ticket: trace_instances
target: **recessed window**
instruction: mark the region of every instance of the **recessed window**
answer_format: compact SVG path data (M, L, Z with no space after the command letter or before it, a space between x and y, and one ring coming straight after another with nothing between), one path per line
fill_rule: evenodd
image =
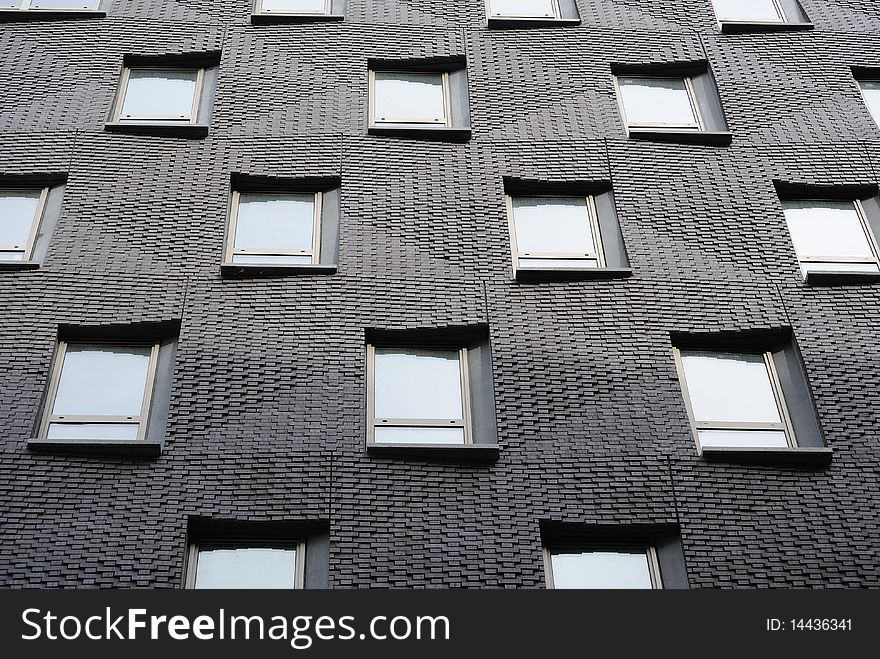
M51 440L139 440L145 437L160 344L108 344L69 342L61 341L59 345L53 369L41 437Z
M37 234L49 191L47 187L42 189L24 189L20 190L0 189L0 261L28 261L32 255Z
M785 22L785 15L782 5L776 0L713 0L717 17L719 21L758 23L765 22L770 23Z
M547 549L548 587L555 589L658 589L663 587L655 547L614 547L589 550L561 549Z
M866 216L864 207L860 201L787 201L783 203L787 225L804 275L813 272L839 272L880 273L880 253Z
M513 246L517 268L551 269L556 268L575 269L604 267L602 241L594 197L537 197L513 196L508 198Z
M193 544L190 549L190 564L188 572L188 587L198 589L287 589L302 588L305 557L305 543L293 544L257 543L213 543Z
M865 102L875 122L880 126L880 80L861 80L859 83Z
M0 10L7 9L14 9L38 11L42 10L67 11L82 11L97 10L101 0L7 0L7 2L0 2Z
M386 124L451 126L451 118L449 80L449 72L441 72L378 71L370 71L370 93L371 125Z
M120 123L193 123L197 121L199 110L199 104L205 71L197 68L128 67L124 69L119 97L113 120Z
M679 369L688 410L701 448L784 448L796 445L789 421L781 385L771 353L743 353L683 350L677 352Z
M320 224L322 195L318 193L302 194L237 193L233 194L233 205L226 261L235 264L291 265L306 265L319 263L320 255Z
M467 349L403 349L368 346L369 410L369 443L382 444L421 444L430 445L449 444L456 445L472 443L471 433Z
M536 18L555 19L560 17L560 9L557 0L488 0L490 18Z
M331 10L331 0L257 0L256 9L257 13L280 15L321 15L330 14Z
M617 82L626 124L629 128L657 128L689 130L703 130L702 123L690 77L618 77Z

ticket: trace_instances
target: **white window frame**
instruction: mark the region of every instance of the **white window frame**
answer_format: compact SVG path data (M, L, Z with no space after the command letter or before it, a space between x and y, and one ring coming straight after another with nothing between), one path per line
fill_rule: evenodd
M369 127L396 126L431 126L452 127L452 119L450 76L450 71L403 70L378 68L369 70ZM386 119L376 117L375 109L376 93L376 73L442 75L442 85L444 117L442 121L405 118Z
M802 255L795 250L799 265L806 270L804 277L811 272L815 274L820 274L827 271L817 270L812 271L804 267L811 263L837 263L853 265L870 264L880 267L880 247L868 221L864 207L860 199L852 200L866 239L874 257L861 257L863 258L818 255ZM824 203L838 202L841 200L828 200L808 199L801 202L807 202ZM867 272L880 272L880 270L867 270Z
M16 8L7 8L0 11L31 11L38 12L42 11L51 12L71 12L98 11L101 0L83 0L83 4L88 6L78 7L69 7L65 8L57 7L36 7L31 6L40 0L20 0L20 6Z
M876 116L875 115L867 101L862 83L875 83L880 84L880 77L873 77L869 78L857 78L855 81L864 105L875 124L880 128L880 115Z
M70 425L91 424L138 424L137 440L145 440L155 383L160 347L160 343L155 341L139 341L79 340L75 341L59 341L55 357L53 361L49 387L39 437L47 438L50 425L54 423ZM61 416L52 414L68 347L74 345L91 345L113 347L152 347L141 407L140 415L126 416L92 415L65 415Z
M285 12L266 10L263 9L263 0L255 0L254 5L254 14L268 16L319 16L330 15L332 12L332 0L325 0L324 5L324 9L320 11L295 11Z
M597 267L587 266L582 269L589 270L606 267L604 247L596 204L594 196L566 195L506 195L506 203L513 261L514 274L520 270L541 270L538 264L521 268L519 262L521 258L540 260L580 260L584 261L597 260ZM590 224L594 238L594 243L597 253L593 254L571 253L534 252L520 252L518 244L514 208L514 199L552 199L554 198L585 199Z
M234 263L233 257L237 255L244 255L257 257L288 256L308 256L312 259L310 265L317 265L320 261L321 231L321 223L323 200L323 192L312 193L280 192L268 190L269 191L233 191L224 260L227 264L240 265L250 265ZM235 247L236 232L241 198L242 194L263 194L281 197L295 195L299 196L313 194L314 201L313 233L311 250L273 249L269 246L259 249L243 249ZM263 266L295 267L300 264L276 263L268 259Z
M17 261L0 259L0 263L18 263L25 262L31 259L41 223L42 222L49 193L49 187L41 188L0 188L0 197L5 193L30 192L40 191L40 195L34 216L31 221L31 229L27 241L24 245L17 245L7 244L0 242L0 252L17 252L22 254L22 261Z
M779 20L739 19L725 19L720 16L716 4L713 0L712 5L719 27L724 24L737 24L760 25L779 25L789 22L784 9L780 0L771 0L776 10Z
M375 413L375 357L377 348L392 350L424 349L428 351L451 352L455 349L427 347L427 348L399 345L391 346L367 344L367 445L372 446L391 446L395 444L375 442L375 428L380 427L421 428L463 428L464 445L474 444L471 408L470 377L468 366L468 348L458 349L459 359L463 419L406 419L377 417ZM423 444L414 440L413 445ZM424 445L431 445L425 441Z
M559 4L559 0L551 0L552 2L554 13L550 15L520 14L511 14L495 13L492 8L492 0L485 0L486 4L486 11L488 19L508 19L531 20L558 20L562 18L561 9Z
M121 78L113 113L112 121L116 123L129 124L192 124L197 123L201 102L201 97L203 92L206 69L202 67L146 65L142 66L124 66ZM132 71L157 71L197 73L191 112L188 117L180 116L161 116L157 115L151 116L147 115L141 116L122 116L122 111L128 91L128 86Z
M654 545L631 544L585 545L572 545L568 546L563 545L544 545L543 550L543 557L545 569L545 582L546 588L551 590L556 589L552 566L552 554L562 552L569 553L578 552L582 553L601 552L637 553L637 550L646 553L651 581L652 589L663 589L663 584L657 551Z
M220 550L225 549L278 549L295 551L294 582L294 589L303 589L305 582L306 540L286 541L252 539L245 537L241 539L237 539L191 542L188 549L185 589L195 589L199 555L200 551Z
M673 347L676 369L679 377L682 393L698 454L702 455L703 449L700 441L699 432L704 430L737 431L783 431L789 448L797 448L797 444L783 390L771 351L761 351L710 349L706 350L697 348L683 350ZM762 355L768 374L781 423L746 422L697 421L694 413L681 352L700 352L739 355Z
M667 130L685 130L697 132L705 132L705 125L693 85L692 76L680 75L664 75L634 74L632 75L614 75L614 84L620 113L627 131L644 129ZM630 123L627 115L622 91L621 78L633 80L680 80L684 82L689 101L697 124L673 124L652 122L640 123Z

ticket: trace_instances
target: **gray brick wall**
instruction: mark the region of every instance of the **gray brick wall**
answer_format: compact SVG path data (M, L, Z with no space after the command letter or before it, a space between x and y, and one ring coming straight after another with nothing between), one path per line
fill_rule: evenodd
M0 584L19 587L180 587L188 516L249 520L328 520L331 587L542 587L539 522L545 521L615 524L679 524L691 587L880 587L880 288L876 285L815 289L803 286L773 182L877 184L880 134L862 103L849 66L880 66L880 8L873 0L802 0L814 31L733 36L718 34L709 0L578 0L581 27L487 31L482 0L349 0L344 23L252 27L249 0L114 0L104 19L0 24L0 174L68 172L63 211L41 270L0 274ZM836 455L827 469L709 464L696 455L671 355L669 332L793 327L826 436ZM492 341L500 458L487 466L366 455L364 328L440 327L488 322ZM25 446L38 420L59 324L108 324L182 319L166 447L158 460L34 454ZM260 280L222 280L219 272L232 172L285 176L342 176L339 275ZM503 188L504 176L549 180L611 180L634 276L628 280L527 284L513 282ZM617 114L609 63L643 63L708 60L734 137L728 148L628 142ZM105 133L124 54L166 54L223 50L211 134L202 141ZM367 59L467 56L473 137L466 145L367 137Z

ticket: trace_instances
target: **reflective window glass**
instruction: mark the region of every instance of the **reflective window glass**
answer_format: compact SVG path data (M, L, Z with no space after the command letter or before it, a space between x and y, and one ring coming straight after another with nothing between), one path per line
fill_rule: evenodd
M443 73L377 72L375 74L374 103L374 117L376 122L405 123L445 123L446 119Z
M698 123L685 80L680 78L618 78L626 119L629 126L652 126L697 127Z

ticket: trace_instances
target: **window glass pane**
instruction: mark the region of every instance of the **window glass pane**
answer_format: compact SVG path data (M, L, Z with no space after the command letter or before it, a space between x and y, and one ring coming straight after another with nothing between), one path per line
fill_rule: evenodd
M513 209L517 248L520 254L533 253L556 253L595 254L597 250L586 198L513 198Z
M755 21L759 22L768 21L777 22L783 20L773 0L714 0L717 18L722 21Z
M95 7L95 0L34 0L31 4L31 9L91 9Z
M880 124L880 81L862 81L860 84L864 95L865 101L875 121Z
M258 264L274 266L295 265L307 265L312 264L313 260L311 256L305 255L301 256L293 255L255 255L235 254L232 258L232 263L239 264Z
M519 258L517 266L521 269L548 269L552 268L581 269L595 268L599 266L597 259L547 259Z
M280 249L301 250L312 252L315 217L315 194L281 195L241 194L236 225L235 248L272 251Z
M552 553L551 561L554 589L653 589L649 560L646 551L596 551L576 553Z
M446 419L457 420L463 418L460 357L457 351L402 350L375 349L375 418L398 419Z
M627 121L630 126L645 125L696 126L697 122L684 79L658 78L620 78L619 82Z
M185 71L131 69L120 118L148 118L189 119L192 115L198 71Z
M78 415L139 416L141 412L150 362L151 346L111 346L70 344L67 348L52 414L58 416Z
M852 202L811 202L786 202L784 206L786 219L795 249L799 257L822 256L849 257L874 257L872 249L856 207Z
M556 10L554 0L491 0L490 4L492 16L525 17L556 17Z
M728 430L699 430L698 434L701 446L705 448L712 447L746 448L755 447L788 447L789 443L784 431L750 431Z
M0 261L24 261L24 252L10 251L0 251Z
M269 13L325 13L326 9L326 4L325 0L262 0L261 11Z
M83 439L134 440L138 439L139 424L73 424L53 423L49 425L47 439Z
M291 589L295 587L296 564L296 549L248 548L239 549L222 549L199 551L195 583L196 589Z
M767 366L762 355L700 352L682 352L682 359L692 408L696 422L735 422L780 423L781 419Z
M27 244L33 227L42 192L38 190L14 191L0 191L0 247L19 247L23 249Z
M395 122L420 122L443 123L445 118L445 108L442 73L375 72L375 90L374 109L376 121Z
M460 427L440 428L396 427L376 426L374 437L375 443L396 444L419 443L424 444L465 444L465 438L464 429Z

